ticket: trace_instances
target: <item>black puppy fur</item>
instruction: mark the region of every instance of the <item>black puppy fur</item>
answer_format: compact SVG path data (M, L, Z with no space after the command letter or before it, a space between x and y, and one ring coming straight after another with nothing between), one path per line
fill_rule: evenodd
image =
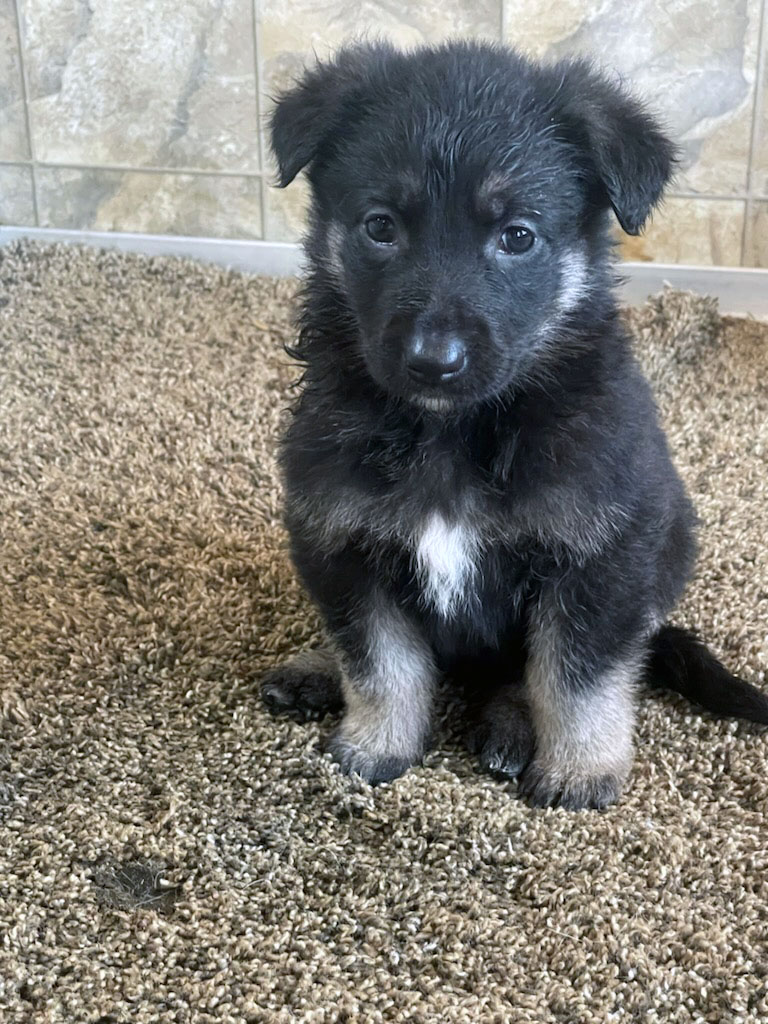
M654 678L721 712L768 722L768 698L730 675L696 639L663 624L692 570L694 513L670 458L652 398L616 312L609 224L611 208L626 232L637 233L658 201L673 165L673 147L639 104L582 60L542 67L506 49L473 43L453 43L404 55L386 44L351 46L312 70L279 101L272 119L272 142L284 187L306 167L313 195L307 250L310 266L294 356L304 364L303 387L281 449L287 520L296 567L324 618L335 655L308 652L264 680L263 697L271 708L309 716L344 704L344 715L328 746L339 764L373 782L395 778L421 757L429 739L435 685L443 678L462 684L471 702L468 742L486 769L515 778L534 804L600 808L617 800L631 765L634 691L650 665Z

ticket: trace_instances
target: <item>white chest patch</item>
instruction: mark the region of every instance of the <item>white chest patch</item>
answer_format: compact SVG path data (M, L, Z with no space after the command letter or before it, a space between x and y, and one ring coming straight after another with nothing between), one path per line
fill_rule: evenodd
M434 513L426 520L422 532L417 538L416 559L425 597L441 615L448 617L472 598L479 546L479 538L475 532L463 525L448 523L439 513Z

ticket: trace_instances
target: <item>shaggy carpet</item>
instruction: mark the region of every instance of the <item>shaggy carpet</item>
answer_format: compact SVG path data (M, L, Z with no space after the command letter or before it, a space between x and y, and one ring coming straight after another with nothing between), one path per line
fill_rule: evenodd
M510 786L478 774L448 726L423 766L376 790L341 773L315 749L328 723L304 726L269 718L258 701L259 673L317 637L317 622L291 571L280 520L274 451L295 371L283 353L296 284L249 277L187 262L15 243L0 253L0 1018L6 1024L164 1024L168 1022L372 1022L494 1024L765 1021L768 1017L768 737L758 728L698 715L677 698L649 697L641 703L636 766L624 801L606 813L530 810ZM652 377L674 450L702 518L700 567L676 619L700 627L729 665L764 687L768 658L768 325L719 316L713 300L668 291L631 316L640 356Z

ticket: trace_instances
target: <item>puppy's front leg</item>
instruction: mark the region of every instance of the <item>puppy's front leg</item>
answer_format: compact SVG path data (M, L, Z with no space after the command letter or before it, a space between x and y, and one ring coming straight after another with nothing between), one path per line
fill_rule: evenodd
M341 723L330 739L327 748L345 772L356 772L372 784L397 778L423 756L430 731L434 692L437 675L431 649L414 623L385 595L376 591L359 611L355 621L347 624L339 640L343 648L343 690L346 710Z
M600 640L600 628L589 629L582 604L570 610L551 594L542 596L532 616L526 686L535 731L536 755L521 778L521 791L537 806L561 806L571 809L605 807L617 801L631 766L633 753L634 690L643 666L643 641L630 642L624 637L616 637L616 644L608 653Z

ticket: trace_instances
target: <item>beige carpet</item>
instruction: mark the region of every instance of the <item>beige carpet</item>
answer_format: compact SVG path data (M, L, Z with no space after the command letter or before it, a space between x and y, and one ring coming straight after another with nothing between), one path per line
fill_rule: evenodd
M292 576L279 523L273 447L294 371L283 354L294 286L174 261L13 244L0 258L0 1015L3 1024L219 1022L471 1022L475 1024L765 1021L768 1017L768 736L756 728L699 717L674 698L643 701L633 782L622 804L606 813L532 810L516 799L513 787L482 776L448 735L423 767L376 791L341 774L314 750L324 727L271 720L256 699L258 672L315 638L316 621ZM699 625L732 667L765 687L768 644L768 325L719 317L710 300L668 292L634 317L642 357L652 372L677 456L703 518L703 560L678 620Z

